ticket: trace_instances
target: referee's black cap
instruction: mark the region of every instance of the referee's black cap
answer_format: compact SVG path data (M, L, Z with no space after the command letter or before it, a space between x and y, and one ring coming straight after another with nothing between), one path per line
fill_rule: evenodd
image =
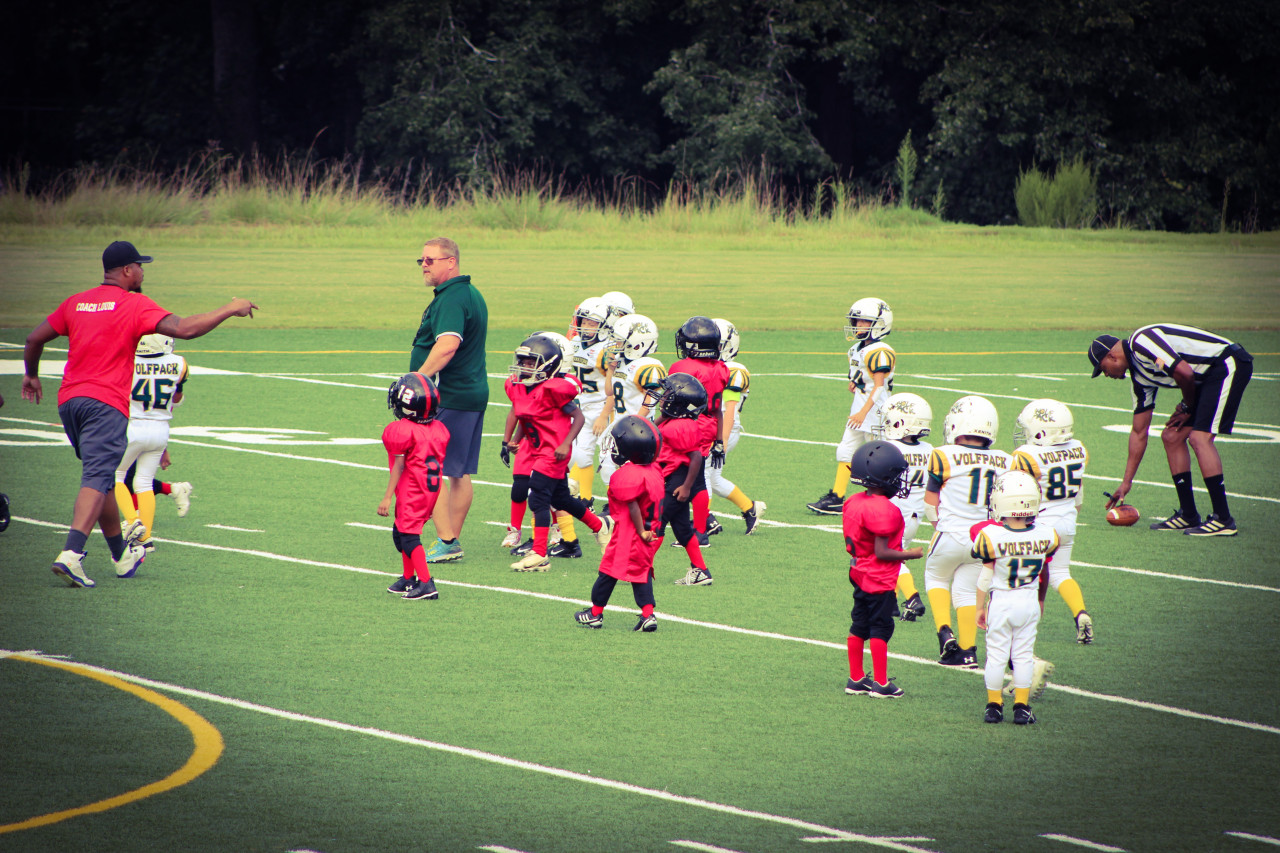
M102 257L104 271L119 268L135 263L149 263L153 260L151 256L141 255L131 242L123 241L115 241L104 250Z
M1103 334L1096 337L1091 344L1088 353L1088 357L1093 367L1092 378L1096 378L1102 372L1101 362L1120 339L1115 336L1107 334Z

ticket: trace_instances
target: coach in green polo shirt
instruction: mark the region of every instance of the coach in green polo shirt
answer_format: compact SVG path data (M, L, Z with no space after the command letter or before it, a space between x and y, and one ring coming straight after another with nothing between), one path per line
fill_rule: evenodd
M442 397L438 419L448 427L451 436L442 469L449 486L436 505L433 516L438 539L427 551L427 562L459 561L464 553L458 540L473 498L471 475L477 473L484 414L489 399L485 349L488 319L486 303L467 275L461 275L458 245L448 238L434 238L425 243L419 260L425 285L434 289L434 299L424 312L411 351L410 368L434 378Z

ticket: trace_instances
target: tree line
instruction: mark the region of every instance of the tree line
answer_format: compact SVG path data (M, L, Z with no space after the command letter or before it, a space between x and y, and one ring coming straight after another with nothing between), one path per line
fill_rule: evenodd
M945 218L982 224L1015 222L1014 188L1020 173L1083 160L1097 174L1099 222L1174 230L1274 229L1280 221L1280 5L1271 0L1073 0L1069 2L858 0L221 0L190 4L153 0L54 0L10 9L11 43L0 59L0 166L11 175L27 163L37 185L75 164L132 162L170 169L210 146L230 153L308 151L322 158L352 156L369 177L428 173L441 180L482 180L496 168L537 168L575 186L607 188L632 178L661 187L673 179L702 183L751 174L803 191L827 180L844 180L867 194L924 206L945 204ZM919 159L908 199L893 172L908 132Z

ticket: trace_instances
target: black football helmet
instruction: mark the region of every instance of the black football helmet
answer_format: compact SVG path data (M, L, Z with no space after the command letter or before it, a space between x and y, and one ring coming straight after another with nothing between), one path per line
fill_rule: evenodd
M865 487L887 490L891 497L906 498L910 491L910 482L904 479L910 467L900 450L889 442L876 440L863 444L855 451L850 464L852 481Z
M701 382L692 375L678 372L669 375L663 379L660 393L656 406L667 418L697 418L706 411L708 403L707 393Z
M695 316L688 319L675 333L676 354L681 358L720 359L721 330L712 319L704 316Z
M614 443L610 451L613 462L620 466L629 461L641 465L648 465L656 459L661 445L660 435L649 420L633 415L627 415L614 424L610 431Z
M413 372L403 376L390 385L388 392L388 408L393 411L397 419L407 419L419 423L426 423L436 418L439 409L440 397L438 390L430 378L421 373Z
M515 351L513 364L508 373L522 383L528 385L535 385L552 378L559 372L563 361L563 351L557 342L548 336L536 334L525 339Z

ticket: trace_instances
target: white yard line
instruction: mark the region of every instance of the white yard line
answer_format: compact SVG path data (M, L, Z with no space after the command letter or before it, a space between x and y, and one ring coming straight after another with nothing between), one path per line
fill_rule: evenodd
M1087 840L1065 835L1049 833L1045 833L1038 836L1046 839L1059 841L1093 850L1102 851L1106 853L1126 853L1126 849L1118 847L1096 843Z

